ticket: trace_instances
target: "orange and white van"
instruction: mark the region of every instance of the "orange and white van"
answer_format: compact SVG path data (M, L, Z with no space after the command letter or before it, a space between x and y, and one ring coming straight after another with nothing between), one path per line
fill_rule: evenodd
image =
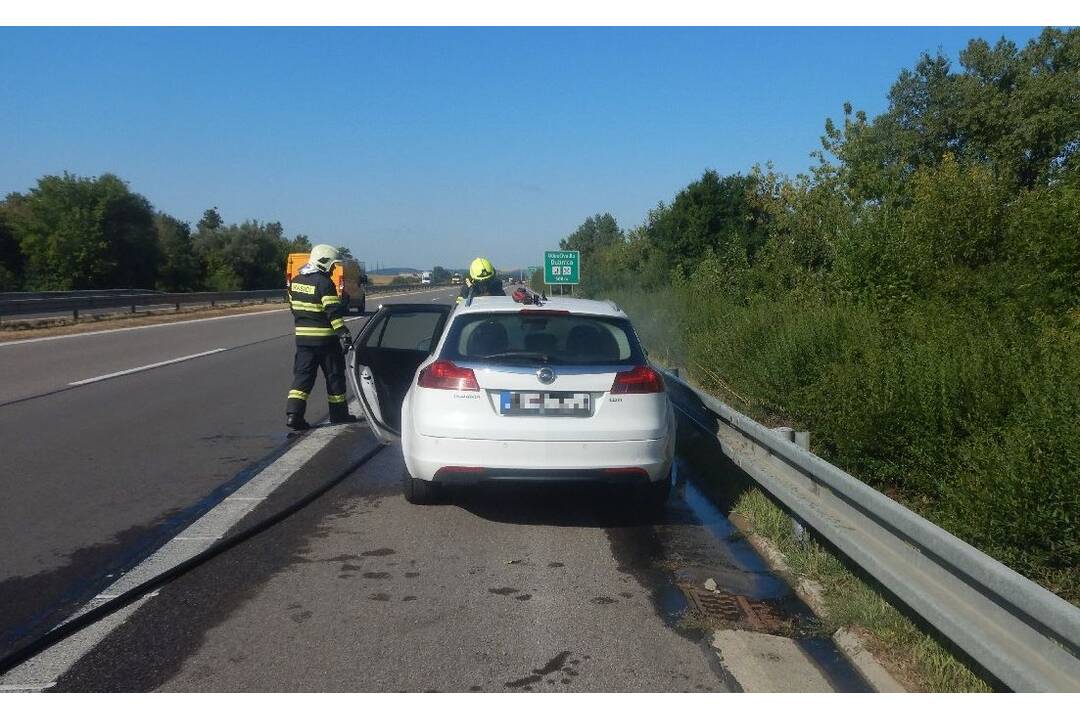
M346 312L354 308L360 313L365 312L366 302L366 295L364 287L368 280L364 266L353 258L345 258L333 266L331 277L343 302ZM310 253L290 253L287 258L285 272L285 287L289 286L294 276L299 273L300 268L308 262Z

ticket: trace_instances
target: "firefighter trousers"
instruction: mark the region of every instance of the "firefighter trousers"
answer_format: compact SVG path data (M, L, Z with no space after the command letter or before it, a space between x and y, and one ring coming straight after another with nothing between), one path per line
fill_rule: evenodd
M336 410L343 411L346 406L345 358L340 345L335 338L335 342L321 345L297 345L294 363L294 379L288 395L286 410L287 414L298 414L303 417L308 397L315 383L317 372L321 368L325 379L328 399L332 415Z

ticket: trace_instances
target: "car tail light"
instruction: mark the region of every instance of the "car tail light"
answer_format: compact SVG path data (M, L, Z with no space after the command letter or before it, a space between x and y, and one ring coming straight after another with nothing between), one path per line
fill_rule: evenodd
M433 476L433 480L443 480L450 476L475 476L483 473L484 468L477 466L446 466L439 469Z
M418 386L433 389L464 390L479 391L479 386L472 369L459 367L450 361L439 360L421 370L418 379Z
M647 366L638 366L630 370L617 373L610 391L611 394L638 394L659 393L664 391L664 383L659 373Z

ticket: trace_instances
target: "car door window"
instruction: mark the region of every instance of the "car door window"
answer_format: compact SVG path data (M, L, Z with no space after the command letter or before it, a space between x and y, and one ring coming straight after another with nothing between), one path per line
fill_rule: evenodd
M374 349L422 351L430 354L437 339L435 334L445 316L442 312L419 312L398 312L386 315L365 339L364 347Z

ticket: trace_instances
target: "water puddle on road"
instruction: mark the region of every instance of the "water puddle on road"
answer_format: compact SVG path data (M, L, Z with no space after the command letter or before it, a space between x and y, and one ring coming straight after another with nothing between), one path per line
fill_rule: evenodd
M707 646L714 631L735 630L792 638L837 691L866 691L868 686L837 649L812 611L798 598L784 579L774 573L705 491L709 479L702 477L688 461L679 457L674 468L675 486L663 516L653 524L608 529L608 535L621 570L634 576L649 592L658 613L676 633Z

